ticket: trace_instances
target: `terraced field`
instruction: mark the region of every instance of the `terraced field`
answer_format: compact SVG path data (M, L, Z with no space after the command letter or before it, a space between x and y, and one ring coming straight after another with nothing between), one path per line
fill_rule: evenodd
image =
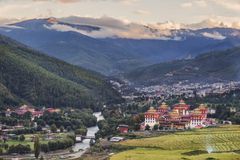
M136 149L123 152L115 155L111 157L111 160L142 160L146 159L148 160L167 159L171 160L180 159L206 159L210 158L221 159L240 159L240 126L224 126L217 128L213 128L201 129L193 131L181 132L173 134L157 137L126 141L121 143L120 145L131 146L136 147ZM208 152L214 152L209 154ZM189 153L191 154L184 154Z

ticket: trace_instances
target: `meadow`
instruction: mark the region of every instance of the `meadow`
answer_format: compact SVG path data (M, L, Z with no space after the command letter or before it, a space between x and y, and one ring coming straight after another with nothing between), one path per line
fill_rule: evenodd
M33 137L38 136L41 144L47 144L50 140L48 140L46 139L46 135L42 134L26 134L24 135L25 139L26 140L22 141L18 140L10 139L7 140L6 143L8 146L8 147L12 145L16 145L15 146L19 144L25 145L29 145L32 151L34 148L34 144ZM67 135L66 133L57 133L53 134L54 136L54 138L52 140L60 140L64 139ZM4 144L3 141L0 141L0 145ZM6 149L2 148L4 153L6 152Z
M216 128L208 128L189 131L179 132L172 134L149 138L130 140L125 141L120 143L119 145L135 147L135 149L129 150L122 152L116 154L111 157L111 160L157 160L161 159L168 160L187 159L194 160L210 160L219 159L217 160L240 159L240 126L236 125L231 126L223 126Z

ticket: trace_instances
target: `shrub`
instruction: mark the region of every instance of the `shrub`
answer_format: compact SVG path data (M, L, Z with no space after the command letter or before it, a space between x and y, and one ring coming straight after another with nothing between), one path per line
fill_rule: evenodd
M12 153L25 154L32 152L31 151L30 145L26 145L18 144L19 145L14 146L16 145L11 145L8 150L8 153Z
M197 155L209 153L207 151L201 150L193 150L193 151L182 153L182 155L192 156Z
M150 126L148 125L146 125L145 128L145 130L150 130Z
M51 132L56 133L57 132L57 128L55 124L52 124L51 127Z
M20 135L19 139L20 141L24 141L25 140L25 136L24 135Z
M153 130L156 130L154 131L158 130L159 127L156 123L153 128Z
M49 145L47 144L41 144L40 148L41 146L41 151L45 152L45 153L49 152Z
M87 133L87 128L79 128L81 129L76 129L75 132L75 134L84 135L88 134Z
M53 151L61 149L65 149L71 147L73 145L74 145L75 142L74 141L72 138L67 137L67 138L61 140L53 141L49 141L48 143L49 151Z

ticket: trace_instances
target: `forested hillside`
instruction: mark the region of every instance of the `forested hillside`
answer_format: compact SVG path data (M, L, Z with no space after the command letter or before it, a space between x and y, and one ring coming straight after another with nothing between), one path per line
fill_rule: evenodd
M112 88L110 84L106 81L106 77L94 72L81 68L47 56L31 49L10 39L0 35L0 105L15 105L21 103L30 103L37 106L45 106L64 107L68 106L75 107L85 107L94 106L98 103L108 103L121 101L119 94L114 90Z
M223 51L216 51L204 54L198 56L194 59L186 60L179 60L165 63L161 63L156 65L152 65L147 67L140 68L129 73L124 76L134 82L138 84L148 84L171 83L175 83L180 81L187 80L193 82L210 82L238 80L240 79L240 62L239 64L240 56L240 48L233 48Z

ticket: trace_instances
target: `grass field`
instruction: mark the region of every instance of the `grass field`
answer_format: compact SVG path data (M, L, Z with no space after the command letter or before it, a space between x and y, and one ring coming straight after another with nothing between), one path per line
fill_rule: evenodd
M192 131L181 132L173 134L156 137L126 141L121 143L121 145L130 146L136 147L136 149L130 150L123 152L117 154L111 157L111 160L157 160L162 159L166 160L189 159L193 160L220 159L218 160L238 159L240 160L240 126L223 126L218 128L209 128ZM206 151L212 152L210 154Z
M25 135L25 139L24 141L14 140L13 139L7 140L6 144L8 144L8 146L21 144L24 145L30 145L31 150L33 150L34 142L32 141L32 137L37 136L39 136L40 140L41 145L42 144L50 142L48 141L50 140L46 140L44 137L44 134L25 134L24 137ZM66 137L66 133L57 133L55 134L54 134L56 138L53 140L62 139L65 137ZM3 147L3 152L7 152L6 151ZM3 144L2 140L1 142L0 140L0 144Z

